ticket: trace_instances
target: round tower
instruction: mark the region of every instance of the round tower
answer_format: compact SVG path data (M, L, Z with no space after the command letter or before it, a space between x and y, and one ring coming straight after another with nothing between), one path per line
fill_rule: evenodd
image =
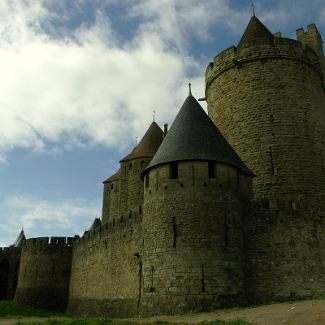
M34 238L26 240L23 245L21 256L18 285L15 295L14 301L19 304L36 308L52 310L60 310L65 311L67 305L69 290L69 282L71 265L72 247L72 242L73 238L57 237L43 237L41 238Z
M206 95L209 115L229 142L247 165L253 170L257 177L253 180L253 194L256 205L247 225L248 251L250 255L249 278L250 295L256 301L276 299L283 299L324 294L325 280L325 252L323 223L325 212L324 200L325 188L324 142L325 138L325 106L321 60L311 48L297 41L274 35L253 15L237 47L231 47L217 55L206 69Z
M243 235L242 220L245 208L250 200L252 173L233 150L191 94L187 98L153 159L144 172L144 206L143 225L144 247L142 260L143 286L141 301L142 314L175 313L187 310L198 310L236 304L243 300L245 288L243 265Z

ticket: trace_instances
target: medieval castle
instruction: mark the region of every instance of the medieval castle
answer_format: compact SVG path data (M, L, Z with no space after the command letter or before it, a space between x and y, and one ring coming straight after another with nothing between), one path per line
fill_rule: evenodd
M71 313L122 316L146 315L208 309L228 306L321 296L325 294L325 64L321 37L314 24L309 25L307 31L297 29L297 40L283 38L280 33L273 34L253 15L237 47L233 46L218 54L206 67L206 99L208 106L208 116L190 92L169 130L162 130L154 121L138 145L120 161L120 169L104 182L102 220L96 219L90 229L81 238L62 238L58 237L25 239L22 232L14 245L0 250L0 298L13 298L17 303L40 308L67 310Z

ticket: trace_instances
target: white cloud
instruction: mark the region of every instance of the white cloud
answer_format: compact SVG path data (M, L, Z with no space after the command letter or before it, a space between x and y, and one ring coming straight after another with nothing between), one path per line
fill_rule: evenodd
M123 146L130 135L141 135L148 125L154 109L159 111L162 120L168 119L175 114L175 110L184 96L180 97L173 96L181 88L185 90L184 81L186 70L195 63L188 57L181 57L174 53L167 51L163 42L159 38L139 33L130 43L117 44L108 18L102 13L97 13L95 23L91 26L82 25L68 37L57 39L45 34L41 28L43 21L53 16L40 1L26 2L7 0L0 3L0 72L0 147L1 155L15 147L30 148L37 152L48 151L47 142L60 143L67 149L72 147L99 144L116 147Z
M95 217L100 215L100 200L70 199L51 200L51 201L25 194L18 194L9 196L0 202L0 212L2 216L1 221L0 235L1 241L0 247L12 244L19 232L19 227L23 227L26 235L29 237L48 236L58 236L62 235L71 236L82 233L85 229L89 227Z

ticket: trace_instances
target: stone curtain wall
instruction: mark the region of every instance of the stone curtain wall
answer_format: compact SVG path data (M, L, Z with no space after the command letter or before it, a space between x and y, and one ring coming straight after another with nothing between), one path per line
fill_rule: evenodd
M253 189L255 201L255 209L247 226L248 275L250 298L257 302L325 294L324 251L324 225L322 219L324 214L325 178L324 154L325 128L325 103L319 59L313 51L299 42L276 37L273 44L249 44L238 49L232 47L219 54L206 70L206 92L209 115L236 151L257 176L253 181Z
M18 285L15 296L14 301L19 304L32 307L53 310L65 310L67 305L71 264L72 242L73 238L57 237L45 237L29 239L23 244L21 259Z
M215 170L216 178L208 178L208 162L179 162L178 179L170 179L169 165L160 166L149 171L149 184L145 189L144 212L144 246L143 269L144 285L141 311L143 315L167 313L172 314L188 310L200 310L239 304L244 301L245 292L245 284L243 272L244 253L243 248L242 206L249 202L251 181L249 177L237 173L235 168L217 163Z
M11 247L0 247L0 299L13 299L16 289L18 281L20 259L21 255L21 248Z
M280 210L271 212L268 207L261 204L255 206L253 214L246 221L247 248L248 256L247 274L248 302L253 304L271 301L281 301L315 297L325 295L325 216L324 203L300 201L294 211L291 205L283 205ZM322 211L316 207L323 205ZM325 202L325 198L321 201Z
M124 317L137 316L142 287L142 248L143 244L142 235L142 215L134 213L131 219L127 216L121 220L116 220L114 226L112 221L90 232L75 242L73 253L69 303L68 311L76 314L92 314Z

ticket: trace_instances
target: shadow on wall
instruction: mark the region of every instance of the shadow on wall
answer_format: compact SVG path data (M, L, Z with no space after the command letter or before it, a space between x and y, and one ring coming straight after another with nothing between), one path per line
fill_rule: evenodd
M8 287L9 269L9 263L6 259L0 262L0 300L4 300L7 299L8 293Z

